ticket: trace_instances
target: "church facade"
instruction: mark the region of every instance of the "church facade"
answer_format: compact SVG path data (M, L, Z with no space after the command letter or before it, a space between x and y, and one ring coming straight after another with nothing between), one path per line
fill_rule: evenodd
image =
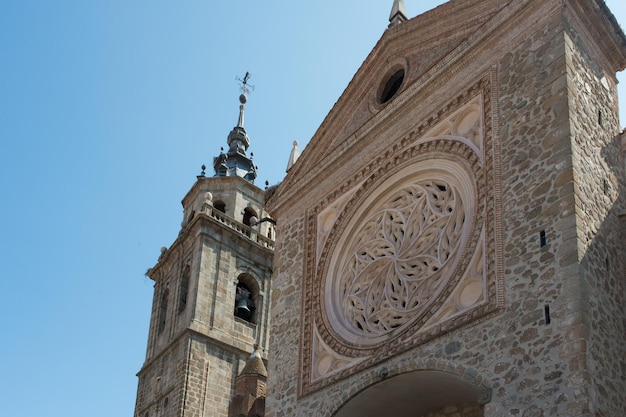
M593 0L455 0L408 20L401 1L396 1L389 26L266 207L278 221L273 287L267 416L397 416L589 416L621 416L626 408L626 340L624 239L626 223L624 142L620 134L615 73L626 67L626 38L604 2Z
M257 170L247 152L250 142L243 124L247 75L243 80L239 122L227 138L228 149L214 159L215 177L200 176L183 200L184 220L178 237L147 273L156 285L146 359L140 373L135 417L264 417L480 417L536 416L621 417L626 407L626 137L619 129L616 72L626 69L626 37L603 0L453 0L409 20L402 0L394 0L388 28L298 159L290 160L287 176L277 188L263 190L254 185Z

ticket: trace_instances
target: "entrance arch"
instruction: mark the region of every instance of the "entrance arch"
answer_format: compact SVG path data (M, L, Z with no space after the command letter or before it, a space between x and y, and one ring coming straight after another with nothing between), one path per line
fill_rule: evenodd
M455 406L463 411L462 417L484 417L483 405L489 401L491 390L482 385L477 386L456 375L444 371L432 370L419 370L405 373L384 379L379 382L368 387L353 396L336 411L333 417L383 417L387 416L400 417L420 417L428 415L437 416L437 411L451 406Z

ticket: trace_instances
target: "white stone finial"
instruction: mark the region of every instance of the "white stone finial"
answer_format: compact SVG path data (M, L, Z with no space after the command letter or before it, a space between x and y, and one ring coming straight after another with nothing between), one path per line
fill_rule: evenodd
M300 155L300 152L298 147L298 143L297 141L293 141L293 147L290 154L286 171L288 172L291 168L296 162Z
M408 20L406 13L406 8L403 0L394 0L392 8L389 19L390 22L389 27L397 25Z

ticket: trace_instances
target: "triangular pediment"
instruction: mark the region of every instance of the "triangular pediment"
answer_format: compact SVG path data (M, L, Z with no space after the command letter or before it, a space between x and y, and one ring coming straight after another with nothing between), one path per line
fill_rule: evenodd
M562 15L567 8L561 1L514 0L453 0L412 19L392 26L386 30L313 136L296 163L268 202L268 208L276 215L282 206L299 200L301 192L309 192L315 188L316 179L327 177L329 172L338 175L341 167L356 161L357 155L373 137L370 133L386 134L403 118L416 116L416 107L431 97L446 95L450 98L459 91L451 78L456 77L464 83L472 82L496 63L497 59L526 40L530 31L540 29L531 25L547 15ZM576 0L566 1L577 18L584 16L597 20L595 27L603 27L606 33L589 33L595 40L604 39L601 58L616 70L623 68L623 56L617 57L605 52L613 50L610 45L626 43L626 39L603 2ZM471 74L465 69L469 63L483 67ZM431 112L446 101L444 96L432 105ZM417 116L424 119L437 116L422 112ZM386 140L397 140L398 136L390 135ZM499 42L504 36L508 42Z
M312 171L330 163L346 149L345 141L369 123L372 119L389 108L397 98L406 93L410 86L419 81L439 63L455 50L499 11L507 2L499 0L472 0L470 1L452 1L407 21L387 29L326 117L309 143L297 163L289 172L287 177L272 200L276 200L284 189L310 175ZM381 103L381 97L388 81L400 70L405 73L395 97L385 103Z

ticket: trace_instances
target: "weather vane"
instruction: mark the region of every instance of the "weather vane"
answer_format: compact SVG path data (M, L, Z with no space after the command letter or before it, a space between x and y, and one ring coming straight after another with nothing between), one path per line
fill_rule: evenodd
M241 86L241 90L244 95L248 95L253 91L255 87L253 85L249 84L249 79L251 78L251 74L247 71L243 79L236 77L236 80L240 82Z

